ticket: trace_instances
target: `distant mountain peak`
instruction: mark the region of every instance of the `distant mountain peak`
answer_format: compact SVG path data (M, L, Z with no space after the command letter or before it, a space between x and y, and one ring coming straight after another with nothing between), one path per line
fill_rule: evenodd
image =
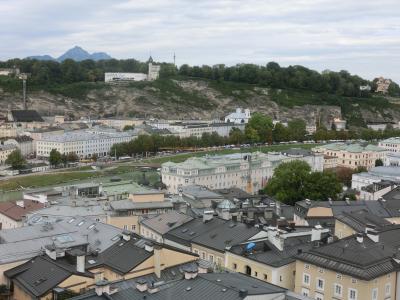
M113 58L105 52L96 52L91 54L78 45L77 45L72 48L68 50L63 54L57 58L54 58L48 55L28 56L30 57L26 57L30 59L45 60L52 60L56 61L61 62L67 59L71 59L75 61L81 61L89 59L91 59L95 61L102 60L108 60Z

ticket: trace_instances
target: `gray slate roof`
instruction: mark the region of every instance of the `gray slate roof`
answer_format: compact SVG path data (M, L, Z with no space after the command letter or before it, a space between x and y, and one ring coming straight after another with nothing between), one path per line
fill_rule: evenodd
M25 290L29 292L32 295L38 297L43 295L50 291L70 276L78 273L75 269L75 265L62 264L57 261L52 260L44 254L35 258L23 264L5 272L5 275L9 278L13 280ZM80 276L93 277L93 274L86 272L84 273L79 273Z
M243 242L251 238L259 232L260 230L254 227L251 227L245 224L221 219L219 218L214 218L211 220L204 223L202 219L195 219L169 232L165 236L165 238L174 241L183 245L189 245L193 243L214 249L214 250L223 252L225 250L226 246L233 245Z
M194 219L193 218L185 214L176 211L172 211L167 213L148 218L141 221L141 224L162 235L173 229L182 225Z
M138 209L157 208L172 208L174 204L170 201L150 202L133 202L130 200L119 200L117 201L112 201L109 205L115 210L134 210Z
M400 269L400 265L392 258L400 258L400 253L399 249L400 243L400 225L394 225L384 229L379 232L379 242L377 243L366 237L363 238L363 242L359 243L354 236L347 237L322 247L311 249L297 256L298 259L332 270L364 280L370 280L380 276Z
M89 244L89 247L93 250L98 249L100 253L114 244L116 239L121 234L122 230L111 225L96 222L89 218L68 217L66 218L57 218L56 221L50 224L46 224L46 218L36 219L36 225L27 226L19 228L2 230L0 232L0 264L23 260L32 258L40 254L45 246L53 243L60 248L66 248L81 245Z
M237 273L221 273L219 274L199 274L195 279L187 280L184 279L167 283L164 288L162 285L159 292L151 294L147 292L142 293L134 288L123 289L116 293L109 296L98 296L93 292L89 292L88 294L72 298L72 300L101 300L105 299L122 300L130 300L143 299L144 295L149 300L173 300L177 299L188 300L202 300L206 299L231 300L241 300L244 298L239 295L239 289L246 289L249 296L274 295L278 296L286 294L286 290L282 288L251 277Z
M363 209L363 210L349 212L345 212L341 215L337 215L336 219L352 228L354 230L358 232L365 232L366 225L369 224L375 225L377 229L381 229L392 224L392 223L381 217L375 215L367 210Z

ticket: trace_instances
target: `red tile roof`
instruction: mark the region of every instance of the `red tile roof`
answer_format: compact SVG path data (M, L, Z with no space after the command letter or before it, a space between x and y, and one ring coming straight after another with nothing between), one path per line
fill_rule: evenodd
M24 207L23 207L16 205L17 201L1 202L0 203L0 214L2 214L16 221L21 221L24 216L28 213L33 211L38 210L44 207L44 204L35 201L29 200L19 200L24 203Z

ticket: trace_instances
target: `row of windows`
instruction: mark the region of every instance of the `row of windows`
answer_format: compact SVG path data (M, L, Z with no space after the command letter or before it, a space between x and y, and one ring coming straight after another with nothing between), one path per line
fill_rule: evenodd
M342 285L334 282L333 287L333 293L335 297L343 297L343 293L344 289ZM325 280L321 278L316 278L316 290L323 293L325 289ZM348 300L357 300L357 296L358 292L356 288L348 288ZM309 274L303 273L303 285L310 286L311 278ZM385 297L391 297L391 284L388 282L385 286ZM372 289L371 298L373 300L378 300L378 288ZM309 289L303 287L302 294L305 296L309 296ZM321 297L318 295L322 295L317 292L315 299L323 300L323 296ZM337 279L342 279L342 275L337 273ZM357 283L357 279L352 279L352 283Z

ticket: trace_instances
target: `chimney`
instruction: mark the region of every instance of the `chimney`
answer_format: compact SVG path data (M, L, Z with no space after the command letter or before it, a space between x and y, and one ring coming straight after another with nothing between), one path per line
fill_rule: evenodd
M350 199L351 198L347 197L345 199L346 204L349 205L350 205Z
M193 279L197 277L199 271L197 266L195 265L191 266L186 266L183 268L184 274L185 279L188 280Z
M276 213L279 217L281 214L281 204L278 200L276 203Z
M77 255L76 258L76 268L77 272L82 273L86 272L85 271L85 255L83 254L79 255Z
M154 281L150 281L152 282L148 283L147 287L147 291L151 294L155 293L159 291L159 288L156 286L155 285Z
M271 209L267 208L268 209L265 209L264 213L264 217L267 221L268 220L272 219L273 215L273 211Z
M159 278L161 277L161 269L162 261L161 255L162 247L159 245L155 245L154 247L153 245L154 253L153 251L154 263L154 271L155 275Z
M380 242L379 241L379 233L375 230L368 230L367 234L368 238L369 238L376 243Z
M25 200L18 200L17 202L16 200L16 205L22 208L25 208L24 201Z
M323 229L321 225L317 225L312 229L311 234L311 241L320 241L321 239L322 229Z
M96 283L95 288L95 292L97 295L98 296L102 296L104 294L109 295L110 293L110 282L106 280L101 280L97 282Z
M145 279L141 278L136 281L136 287L138 291L143 292L147 291L148 286L147 285L147 281Z
M328 198L329 205L332 206L333 203L332 198Z
M129 231L125 230L123 230L122 235L122 239L126 241L130 241L131 237L131 233Z
M213 217L214 211L212 210L207 210L203 212L203 223L206 223L213 219Z
M245 289L240 289L239 292L239 297L243 299L247 297L248 293L249 292Z
M309 199L305 199L305 202L307 206L310 206L311 204L311 200Z
M363 234L361 233L357 233L356 238L357 242L359 243L363 243Z
M144 247L145 251L150 252L151 252L155 249L154 248L152 243L145 243L145 249Z
M57 259L56 248L55 244L51 244L53 245L46 245L45 248L45 252L47 256L49 256L52 260L56 260Z

